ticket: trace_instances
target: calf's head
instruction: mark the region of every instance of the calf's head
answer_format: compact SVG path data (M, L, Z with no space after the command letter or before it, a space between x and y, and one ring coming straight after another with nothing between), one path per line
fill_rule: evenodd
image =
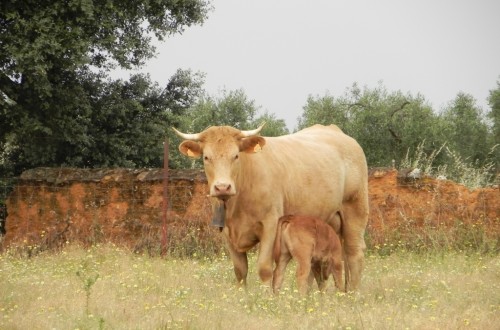
M219 199L226 200L237 193L236 179L240 173L240 152L253 153L260 151L265 144L265 139L257 135L265 124L263 124L256 129L249 131L241 131L232 127L226 126L216 126L208 128L201 133L191 134L186 134L179 131L174 128L175 133L185 140L179 146L180 152L189 157L194 158L203 157L204 167L210 190L210 195Z

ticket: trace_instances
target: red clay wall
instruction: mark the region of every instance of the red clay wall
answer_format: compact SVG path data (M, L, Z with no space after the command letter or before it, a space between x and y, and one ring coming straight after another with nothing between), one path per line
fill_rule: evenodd
M408 230L420 228L424 226L445 229L455 226L459 223L484 226L493 238L500 233L500 190L496 188L486 188L472 190L448 180L439 180L427 177L417 180L411 179L405 176L404 172L399 173L395 170L377 169L371 169L369 179L370 214L369 229L373 236L379 236L392 230L404 227Z
M2 244L4 248L13 245L43 245L50 246L62 244L67 241L77 241L87 244L102 241L113 242L139 248L150 240L159 240L162 223L162 199L163 195L162 170L93 169L39 168L24 172L7 201L6 235ZM380 238L388 230L400 227L451 226L458 220L465 222L480 222L488 227L491 234L500 235L500 207L499 190L491 188L471 191L450 181L427 178L415 181L398 174L396 170L372 169L369 178L370 210L369 235ZM203 171L186 170L182 171L170 171L168 189L168 227L182 226L191 221L196 221L207 227L212 216L206 181Z
M137 248L152 239L157 241L162 227L163 175L161 169L132 170L128 169L99 169L37 168L23 173L6 202L7 207L6 234L3 243L4 247L12 245L37 245L50 246L62 244L67 241L77 241L87 244L103 241L122 243ZM169 171L167 220L169 226L177 226L188 220L208 221L211 209L206 189L206 180L203 172L191 170Z

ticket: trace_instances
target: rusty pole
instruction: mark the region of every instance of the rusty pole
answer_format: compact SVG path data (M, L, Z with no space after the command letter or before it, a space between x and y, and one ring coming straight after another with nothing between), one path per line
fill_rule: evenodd
M168 200L168 163L169 147L168 138L165 138L164 145L164 157L163 180L163 190L162 213L162 231L161 252L161 256L164 256L166 252L168 244L167 227L167 222Z

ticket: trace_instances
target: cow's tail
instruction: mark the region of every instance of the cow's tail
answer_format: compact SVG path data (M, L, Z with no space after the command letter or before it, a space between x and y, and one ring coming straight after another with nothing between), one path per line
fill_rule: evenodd
M289 222L288 218L280 218L277 225L275 238L273 250L273 257L275 262L278 263L281 254L282 236L283 227L284 225L289 223Z
M344 264L344 269L345 277L344 275L345 280L344 287L347 292L348 283L350 282L350 270L348 265L346 252L345 249L345 235L344 230L345 224L344 226L345 219L344 214L342 210L341 210L337 213L339 213L340 221L340 227L339 231L340 235L342 248L342 252Z

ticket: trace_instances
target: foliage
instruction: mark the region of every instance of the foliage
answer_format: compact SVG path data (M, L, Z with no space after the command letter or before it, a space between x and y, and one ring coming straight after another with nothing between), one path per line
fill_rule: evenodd
M467 94L459 93L456 97L444 110L440 116L443 122L443 130L448 140L448 146L453 150L458 150L462 159L469 159L474 162L476 161L482 165L486 160L488 153L492 146L487 144L488 129L485 121L485 117L481 110L477 105L473 97Z
M494 163L485 161L481 162L477 159L474 162L470 162L463 158L459 153L447 147L446 150L447 155L450 160L444 165L441 167L440 171L450 179L472 189L488 186L490 184L494 182ZM500 145L495 145L489 154L492 155Z
M338 98L328 94L321 96L309 96L302 115L298 119L300 129L318 123L327 125L336 124L347 134L355 138L363 148L370 167L387 166L394 160L398 167L416 167L415 162L424 167L430 172L432 166L435 173L439 167L442 175L447 168L449 177L464 182L471 170L477 170L475 177L480 179L469 181L473 187L480 182L486 185L486 178L492 181L494 171L499 162L499 148L495 148L498 141L495 137L495 104L500 104L498 91L491 91L490 100L492 111L486 114L478 107L473 97L467 94L460 93L439 113L433 110L423 96L390 92L381 84L372 89L366 87L362 89L356 83ZM488 128L487 116L493 119L492 130ZM440 152L446 144L446 153ZM413 155L414 159L410 160L408 155ZM462 174L458 174L460 169L464 170Z
M137 75L130 78L130 82L117 81L104 85L100 92L102 96L94 105L94 109L90 136L92 136L95 147L88 162L94 166L162 167L163 157L163 148L161 144L171 125L179 121L183 114L202 92L202 76L198 74L194 75L189 71L178 70L168 83L165 89L160 88L157 83L152 83L148 76Z
M21 125L11 128L11 146L18 146L9 152L9 164L16 164L12 172L18 173L24 169L37 166L110 167L162 167L163 151L161 142L170 126L177 122L189 105L201 94L202 75L179 69L164 89L151 81L148 75L133 75L129 81L104 79L102 75L89 72L85 75L81 75L74 84L68 84L56 94L60 102L54 102L50 110L50 117L43 113L35 112L19 121ZM78 94L78 99L71 98Z
M284 120L283 119L279 119L273 114L267 111L261 115L256 118L250 126L255 128L264 123L265 125L261 132L262 136L272 137L285 135L289 134L289 131Z
M0 43L2 50L0 57L0 66L3 70L1 79L12 78L7 88L1 90L13 100L17 102L17 90L28 80L47 93L51 93L53 80L52 73L67 71L72 72L86 65L91 65L98 68L105 68L117 65L126 68L139 65L154 55L154 48L151 43L153 35L160 40L172 34L184 32L185 27L204 22L209 5L204 1L196 0L172 1L154 1L150 0L138 2L129 0L121 1L92 1L30 0L24 1L4 0L0 7Z
M443 141L438 126L438 122L431 108L421 95L414 96L410 94L403 95L400 91L389 93L385 87L380 85L373 89L366 88L360 89L356 83L341 96L336 98L328 94L324 96L309 96L302 115L299 119L299 129L318 123L326 125L331 124L336 124L347 134L355 138L363 148L366 154L369 166L388 166L393 159L399 162L404 156L408 149L414 150L424 138L432 148L442 145Z
M110 80L107 75L109 68L136 68L155 55L153 40L162 40L170 35L183 32L186 27L203 23L211 7L207 0L147 0L142 2L109 0L27 1L6 0L0 3L0 176L13 176L30 167L45 166L111 167L115 166L138 167L159 167L162 163L162 141L165 136L169 138L171 150L175 150L179 141L169 128L173 126L187 132L200 131L211 125L229 125L243 129L253 128L265 121L264 136L274 136L288 133L285 123L269 112L259 113L259 107L240 90L224 91L218 97L202 94L203 74L180 69L163 87L143 75L133 76L130 81ZM370 166L387 166L394 160L399 163L407 153L416 153L420 144L425 154L432 154L446 143L450 151L475 168L489 168L491 173L498 171L500 148L494 148L499 139L500 82L496 89L490 91L491 112L483 113L471 96L461 92L441 113L434 112L423 96L390 92L381 83L374 88L360 87L354 83L342 96L309 96L299 121L299 129L317 123L337 125L360 142L365 151ZM170 158L170 167L201 167L173 151ZM454 157L438 152L433 160L434 166L444 166Z
M482 163L477 160L472 163L465 159L457 152L444 144L438 149L434 149L428 154L425 150L425 140L418 145L413 155L410 155L409 150L400 164L400 169L413 169L417 168L421 171L422 175L425 175L448 179L472 189L488 186L494 182L494 163L492 159L495 151L500 145L495 145L488 154L487 161ZM436 165L435 160L442 152L444 148L445 163L442 165Z
M132 143L118 144L115 149L116 136L111 136L108 145L97 157L101 157L111 150L118 154L125 152L126 156L115 160L112 155L93 164L94 145L103 139L99 136L95 142L93 135L95 129L109 130L115 133L128 134L123 128L148 119L147 111L155 113L150 119L158 119L158 109L149 109L170 98L179 99L172 89L170 96L158 93L158 89L145 79L128 82L130 86L119 87L120 83L106 80L106 70L118 66L124 68L139 66L154 55L153 37L161 40L168 35L182 32L185 27L202 23L207 16L208 4L201 0L165 1L60 1L19 1L7 0L0 3L0 146L8 151L2 153L1 174L19 174L24 168L42 165L49 166L90 166L138 164L137 158L141 157ZM121 105L93 108L108 100L121 101L117 94L119 89L139 89L144 94L150 86L155 100L134 100L145 95L125 95L125 100ZM118 110L117 118L119 122L116 126L103 127L102 122L91 121L98 118L110 122L112 110ZM150 122L134 129L158 130ZM178 77L181 81L171 80L172 85L182 85L184 78ZM153 160L147 159L145 166ZM186 91L181 89L182 94L187 95Z
M497 81L497 85L496 89L490 90L490 94L488 100L489 104L491 108L491 112L488 113L488 117L492 123L492 133L490 136L491 141L488 142L489 145L494 145L500 142L500 80ZM493 156L496 167L497 174L500 170L500 148L497 148Z
M445 175L445 173L441 171L441 168L435 166L435 160L445 146L445 143L438 149L432 150L430 154L427 154L425 150L425 139L417 146L415 151L413 155L410 155L410 149L407 153L404 158L399 165L400 169L415 169L417 168L422 171L422 174L433 176Z
M229 91L223 89L220 94L215 96L210 96L205 94L187 110L185 115L180 120L177 128L181 131L189 133L200 132L211 126L222 126L226 125L245 130L253 129L259 126L263 122L267 122L261 134L264 136L277 136L289 133L284 120L276 118L274 114L267 112L259 115L259 109L254 100L249 99L242 89ZM172 136L170 145L170 149L175 151L169 155L171 160L169 165L173 168L202 168L202 163L196 160L188 159L177 152L177 147L181 141L177 136Z

